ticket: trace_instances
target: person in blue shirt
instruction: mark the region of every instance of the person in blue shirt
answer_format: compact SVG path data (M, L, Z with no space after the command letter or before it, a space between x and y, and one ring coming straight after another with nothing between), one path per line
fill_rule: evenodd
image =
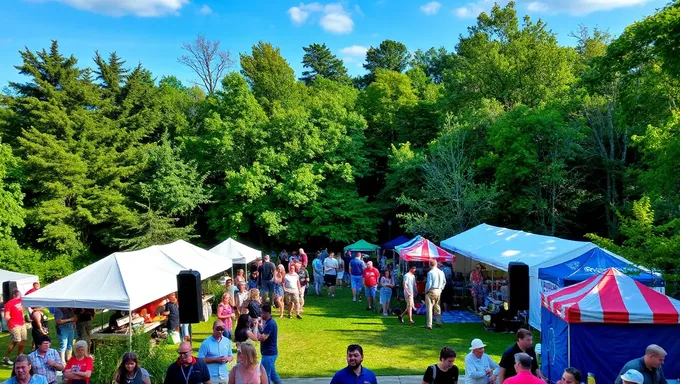
M29 358L27 355L21 354L15 359L10 379L2 384L48 384L46 378L41 375L35 374Z
M212 335L204 340L201 345L198 352L198 357L204 360L208 367L212 384L227 383L229 374L227 364L233 360L231 341L227 338L223 336L225 329L225 325L222 320L216 320L213 325L213 331Z
M363 366L363 350L361 346L357 344L348 345L347 352L347 360L348 366L336 372L331 381L330 384L353 384L357 383L368 384L377 384L377 377L373 372Z
M278 354L277 340L278 338L278 327L271 315L271 305L267 303L262 306L262 319L264 322L257 337L260 342L261 363L267 374L268 382L274 384L279 384L282 382L280 377L276 371L275 365Z
M357 302L357 293L361 294L361 290L363 286L363 270L367 267L361 257L361 253L358 252L355 257L350 261L349 265L349 269L351 282L351 286L353 297L353 302ZM359 301L361 301L361 297L359 295Z
M434 316L437 320L436 327L441 328L442 321L440 303L440 299L442 291L446 283L446 279L444 274L437 266L438 264L436 259L430 259L429 263L430 267L430 270L427 275L426 285L425 289L426 293L426 326L423 328L431 330L432 328L433 313L434 311Z

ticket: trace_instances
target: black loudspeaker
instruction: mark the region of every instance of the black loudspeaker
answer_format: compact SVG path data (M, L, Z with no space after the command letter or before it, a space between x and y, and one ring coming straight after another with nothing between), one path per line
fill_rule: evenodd
M177 275L177 296L179 308L179 315L180 323L185 324L199 323L202 316L202 294L200 273L192 270L182 271Z
M2 294L3 302L5 303L11 299L12 299L12 294L16 289L17 291L18 287L16 281L4 281L2 284Z
M508 304L509 310L514 311L529 310L530 285L529 284L529 268L527 264L516 262L511 262L508 266L508 289L509 293L508 300Z

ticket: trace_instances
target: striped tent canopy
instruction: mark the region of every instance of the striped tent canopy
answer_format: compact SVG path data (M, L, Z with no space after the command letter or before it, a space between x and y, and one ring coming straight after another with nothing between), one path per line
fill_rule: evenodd
M604 272L580 283L554 291L542 294L542 305L547 309L564 320L568 323L607 323L630 324L639 323L656 324L678 324L680 320L680 302L643 285L614 268L610 268Z
M420 238L419 240L407 247L399 250L400 259L406 261L428 261L431 259L436 259L440 262L446 261L451 262L455 261L455 256L452 254L439 247L430 241L424 238Z

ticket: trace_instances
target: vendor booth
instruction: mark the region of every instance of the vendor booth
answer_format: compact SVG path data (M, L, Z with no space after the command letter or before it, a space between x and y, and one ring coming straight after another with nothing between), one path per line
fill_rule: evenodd
M231 260L217 255L182 240L168 244L155 246L135 251L114 253L21 299L24 307L59 307L120 310L129 312L131 321L132 311L157 300L177 290L177 274L183 270L194 270L200 273L203 280L232 267Z
M382 247L383 250L390 250L395 251L395 247L399 246L409 241L410 239L404 236L400 236L388 242L383 244Z
M401 249L399 253L399 264L402 277L407 271L409 262L421 262L426 263L433 259L434 259L441 263L446 262L453 263L455 260L455 256L423 237L419 237L417 241L410 244L410 246ZM418 293L424 293L425 283L423 279L418 277L423 277L424 273L423 269L421 267L418 271L417 281L416 284Z
M233 264L248 264L254 261L262 258L262 252L256 249L247 246L231 238L229 238L209 250L210 252L226 258L230 259Z
M354 243L344 247L344 255L349 251L353 254L357 252L366 253L373 253L376 258L378 257L378 253L380 249L380 246L370 243L362 239Z
M643 356L648 345L656 343L666 350L669 357L663 366L665 377L670 380L680 376L680 361L671 357L680 355L680 344L677 339L680 334L680 301L668 297L638 282L614 268L610 268L603 273L571 286L543 294L541 334L542 342L542 373L552 381L557 383L566 367L576 367L585 375L592 373L598 382L613 383L624 364L633 359Z
M508 264L513 261L522 262L529 266L530 293L530 301L529 322L531 326L538 329L541 323L541 294L544 288L539 279L539 270L558 265L576 266L571 263L595 249L600 249L594 244L589 242L575 241L492 226L487 224L481 224L473 228L441 242L441 246L456 253L461 256L455 266L456 270L466 273L474 266L475 262L480 262L498 270L507 271ZM606 260L618 260L628 265L632 264L621 257L606 251L601 250L611 257ZM584 268L583 272L588 272L590 268Z

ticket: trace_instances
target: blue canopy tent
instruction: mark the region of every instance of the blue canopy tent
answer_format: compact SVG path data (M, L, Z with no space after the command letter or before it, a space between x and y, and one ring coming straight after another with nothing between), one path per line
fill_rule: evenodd
M646 286L653 287L664 287L664 280L659 276L648 271L643 270L628 262L612 255L606 251L600 248L594 248L576 258L550 267L539 269L539 278L545 290L551 290L568 286L588 279L605 271L610 268L614 268L629 276L635 280Z
M394 250L396 246L398 246L405 243L409 241L410 239L404 236L400 236L388 242L383 244L382 247L385 250Z
M417 242L423 237L419 235L418 235L404 243L401 244L394 247L394 250L398 253L402 251L400 250L407 248L411 246Z

